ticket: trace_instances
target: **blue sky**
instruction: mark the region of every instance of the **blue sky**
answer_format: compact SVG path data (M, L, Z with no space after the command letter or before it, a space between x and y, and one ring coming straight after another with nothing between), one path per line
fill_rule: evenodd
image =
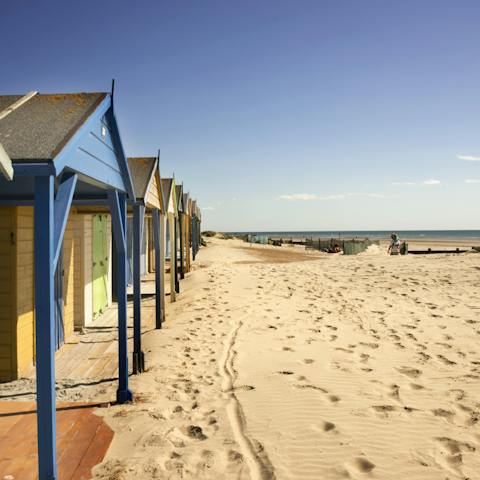
M160 147L162 172L182 180L203 208L204 227L222 230L437 229L480 228L480 140L480 2L476 1L259 1L103 1L2 0L0 53L1 59L0 92L7 93L109 90L112 76L116 78L115 106L127 155L154 155Z

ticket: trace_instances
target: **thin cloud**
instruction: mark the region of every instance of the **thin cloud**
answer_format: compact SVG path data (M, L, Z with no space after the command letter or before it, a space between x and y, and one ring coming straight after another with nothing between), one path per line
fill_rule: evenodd
M469 161L480 161L480 157L468 155L456 155L456 158L460 160Z
M407 187L428 186L437 186L441 185L441 181L436 179L431 178L433 179L428 179L421 182L393 182L392 185L394 186L403 187Z
M304 193L298 193L296 194L289 194L281 195L280 194L279 199L283 200L292 201L308 201L317 199L317 196L312 194Z
M404 186L409 187L416 186L417 184L413 182L393 182L392 185L395 186Z
M214 207L210 206L205 206L207 207L201 207L202 212L203 211L210 210L214 210Z
M441 185L441 182L439 180L435 179L429 179L422 182L422 184L426 186L436 186Z
M335 195L321 196L315 197L319 200L326 200L324 201L333 200L337 200L344 199L346 196L343 194L337 194Z
M465 183L470 184L476 184L480 183L480 179L467 179L466 178Z

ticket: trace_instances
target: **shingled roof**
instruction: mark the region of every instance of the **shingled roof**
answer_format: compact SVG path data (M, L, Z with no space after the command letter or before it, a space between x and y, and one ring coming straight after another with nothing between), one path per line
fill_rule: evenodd
M189 209L189 194L187 193L183 193L183 202L184 212L188 215L190 214Z
M0 141L9 156L13 161L42 162L53 160L68 141L87 119L107 95L106 93L77 93L73 94L37 94L0 120ZM22 97L18 95L0 96L0 112L6 109Z
M128 162L129 168L134 188L136 199L145 199L150 182L150 181L154 173L157 160L156 157L129 157Z
M182 212L184 211L183 202L183 186L181 185L176 185L176 196L177 208Z
M172 187L173 179L171 178L162 178L161 181L161 185L163 197L163 203L164 207L166 210L168 209L169 199Z

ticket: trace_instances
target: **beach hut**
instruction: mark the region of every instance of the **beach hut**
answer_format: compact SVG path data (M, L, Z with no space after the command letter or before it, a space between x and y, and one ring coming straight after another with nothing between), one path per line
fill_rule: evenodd
M164 220L165 232L164 236L165 254L169 260L170 280L170 301L173 302L176 300L176 287L175 283L176 271L176 260L177 256L176 249L175 225L178 214L176 198L176 187L174 178L161 178L162 190L165 212Z
M177 281L176 290L178 294L180 290L179 279L184 279L184 260L185 256L184 249L184 233L185 229L184 222L184 210L185 212L184 204L183 185L176 185L176 197L178 214L177 223L176 221L177 229L177 249L179 253L177 265L178 265L178 269L176 277Z
M192 232L191 236L192 248L192 257L194 261L198 252L201 240L201 234L200 227L201 223L200 216L200 210L197 205L197 201L193 199L191 206L191 224Z
M75 273L74 209L81 206L96 205L110 208L117 263L119 375L117 402L122 403L132 399L128 381L126 269L126 197L134 199L133 188L114 113L112 93L44 94L32 92L26 95L0 96L0 149L4 174L0 176L0 369L4 376L16 377L26 359L34 355L36 367L37 419L39 479L57 479L56 448L55 352L70 327L74 300L73 289Z
M147 237L146 218L152 218L150 233L154 240L155 258L158 264L155 269L156 313L156 328L161 328L161 324L164 317L164 292L163 288L165 267L164 260L160 252L163 240L160 234L160 216L165 213L163 203L162 186L157 157L132 157L127 159L135 193L135 199L130 208L132 212L132 249L129 253L131 260L133 281L134 305L134 336L133 373L143 372L145 368L145 360L141 345L141 284L142 264L144 267L146 261L144 254L148 242Z
M190 264L191 260L190 249L190 232L191 228L190 223L191 216L190 215L190 199L188 193L184 193L183 196L184 211L183 215L184 235L184 256L185 254L184 263L184 273L190 272Z

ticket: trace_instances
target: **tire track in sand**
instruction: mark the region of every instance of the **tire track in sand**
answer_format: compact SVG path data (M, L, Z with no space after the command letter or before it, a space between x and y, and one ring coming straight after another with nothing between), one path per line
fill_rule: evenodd
M235 394L234 385L237 376L233 366L234 361L236 354L234 348L235 342L239 331L243 324L243 319L246 315L240 319L236 325L227 336L224 342L224 348L220 362L220 374L222 378L222 391L228 400L227 409L228 416L234 437L248 466L252 480L273 480L276 478L273 467L270 462L266 454L258 442L250 438L246 432L246 422L243 410L240 402Z

